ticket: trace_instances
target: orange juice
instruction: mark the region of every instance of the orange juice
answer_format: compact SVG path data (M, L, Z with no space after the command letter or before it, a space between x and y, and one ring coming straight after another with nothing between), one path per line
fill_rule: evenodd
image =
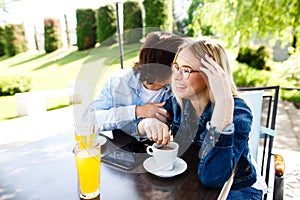
M93 145L94 137L94 133L92 133L89 135L89 139L88 141L88 137L87 135L83 135L81 136L76 133L75 134L75 140L80 143L79 144L80 149L83 149L89 147L87 148L91 148Z
M100 168L100 164L101 160L100 151L100 146L97 147L88 149L78 149L78 151L75 151L75 158L78 175L81 196L82 198L86 198L88 197L93 198L99 195L99 190Z

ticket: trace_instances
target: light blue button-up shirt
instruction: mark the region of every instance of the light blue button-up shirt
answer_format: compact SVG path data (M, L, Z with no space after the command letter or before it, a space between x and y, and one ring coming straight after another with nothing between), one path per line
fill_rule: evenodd
M139 74L134 72L133 69L124 69L112 75L106 82L103 87L98 96L93 103L96 110L95 114L97 126L101 131L107 131L116 129L120 129L129 134L137 138L137 139L141 139L138 135L135 122L136 118L135 111L136 106L143 105L141 98L141 92L142 84L139 78ZM171 87L168 85L163 88L165 90L164 94L159 102L165 101L171 94Z

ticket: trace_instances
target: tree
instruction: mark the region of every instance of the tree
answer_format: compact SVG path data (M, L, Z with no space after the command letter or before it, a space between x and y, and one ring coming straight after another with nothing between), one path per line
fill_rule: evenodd
M44 48L46 52L46 53L50 53L62 47L61 32L61 27L59 19L51 18L45 18L44 21Z
M34 26L34 38L36 49L37 50L39 51L40 50L38 38L38 34L37 31L36 26Z
M66 30L66 34L67 40L68 48L70 48L72 44L71 43L70 31L68 23L67 15L65 14L64 13L65 26Z
M164 30L173 30L172 26L173 24L173 14L172 12L173 4L172 0L144 0L143 3L145 10L145 24L147 28L152 28L150 27L158 28Z
M142 29L143 25L142 18L142 12L138 2L130 2L130 1L124 3L124 32L123 36L124 40L124 43L128 44L132 43L137 42L142 38Z
M271 0L265 1L261 0L257 1L249 0L203 0L197 6L193 5L195 10L188 12L190 13L194 13L191 17L189 26L195 27L200 20L201 27L209 25L212 31L215 35L223 37L225 41L227 41L229 46L235 45L237 41L239 45L249 44L249 41L264 41L268 40L271 44L275 44L276 40L284 41L284 43L291 41L291 44L296 47L297 43L297 39L299 36L300 22L299 24L300 16L300 6L298 0Z
M117 30L116 23L116 12L113 6L111 5L101 6L97 11L97 41L102 45L106 46L115 43L115 39L111 37L115 35L116 35ZM108 40L106 39L111 38Z
M14 56L17 54L24 52L28 50L26 36L25 38L25 33L23 24L7 24L5 27L5 50L6 54L10 56Z
M284 3L286 9L289 9L289 16L288 16L290 20L289 21L290 25L292 28L292 37L291 46L296 49L297 47L297 41L300 36L300 23L299 25L300 17L300 5L299 1L295 1L288 3L287 1L285 5ZM287 5L291 4L290 5L290 6Z
M189 8L188 9L187 13L188 15L188 19L185 19L184 22L188 27L187 26L187 30L186 34L189 36L195 36L198 34L194 32L196 32L200 30L197 25L200 23L201 19L197 17L193 17L196 13L197 15L197 7L202 5L203 4L203 0L192 0L192 2ZM190 25L191 24L193 25Z
M0 57L4 55L5 55L5 27L0 26Z
M77 46L79 51L89 49L94 47L96 43L96 37L97 39L96 32L96 12L92 9L86 9L82 8L84 9L77 9L76 12L77 27L76 28L77 42Z

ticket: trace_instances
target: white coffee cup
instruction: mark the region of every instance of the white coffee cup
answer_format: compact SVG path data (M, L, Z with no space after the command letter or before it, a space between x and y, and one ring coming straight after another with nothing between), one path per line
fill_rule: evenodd
M174 142L170 142L168 145L160 146L162 145L153 144L152 146L148 146L146 150L149 155L153 156L155 163L156 161L157 170L168 171L172 170L174 166L174 164L177 158L179 145L178 144Z

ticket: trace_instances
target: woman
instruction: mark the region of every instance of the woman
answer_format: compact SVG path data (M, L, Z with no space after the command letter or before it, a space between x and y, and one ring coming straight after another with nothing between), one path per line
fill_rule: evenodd
M96 118L97 126L100 130L105 131L120 129L140 140L144 140L137 133L134 121L138 118L143 117L155 117L162 121L166 121L168 114L166 110L162 108L164 102L171 94L170 79L171 81L171 64L180 45L182 45L185 39L177 35L166 32L156 31L148 34L146 39L139 52L139 61L134 64L133 68L123 70L112 75L106 82L97 98L93 103L96 110Z
M168 125L154 118L140 119L138 123L138 128L139 134L144 135L157 143L167 144L170 140L169 129L171 128L176 140L180 143L181 147L188 142L201 146L199 154L198 177L203 184L208 187L222 187L229 178L235 169L234 180L227 199L262 199L262 188L257 181L257 177L255 168L252 162L248 143L252 120L252 116L251 111L243 99L239 98L237 90L233 80L226 52L222 46L204 38L203 40L193 42L180 49L175 58L172 64L173 75L172 78L172 89L174 96L169 98L166 103L165 108L169 113L172 119Z

